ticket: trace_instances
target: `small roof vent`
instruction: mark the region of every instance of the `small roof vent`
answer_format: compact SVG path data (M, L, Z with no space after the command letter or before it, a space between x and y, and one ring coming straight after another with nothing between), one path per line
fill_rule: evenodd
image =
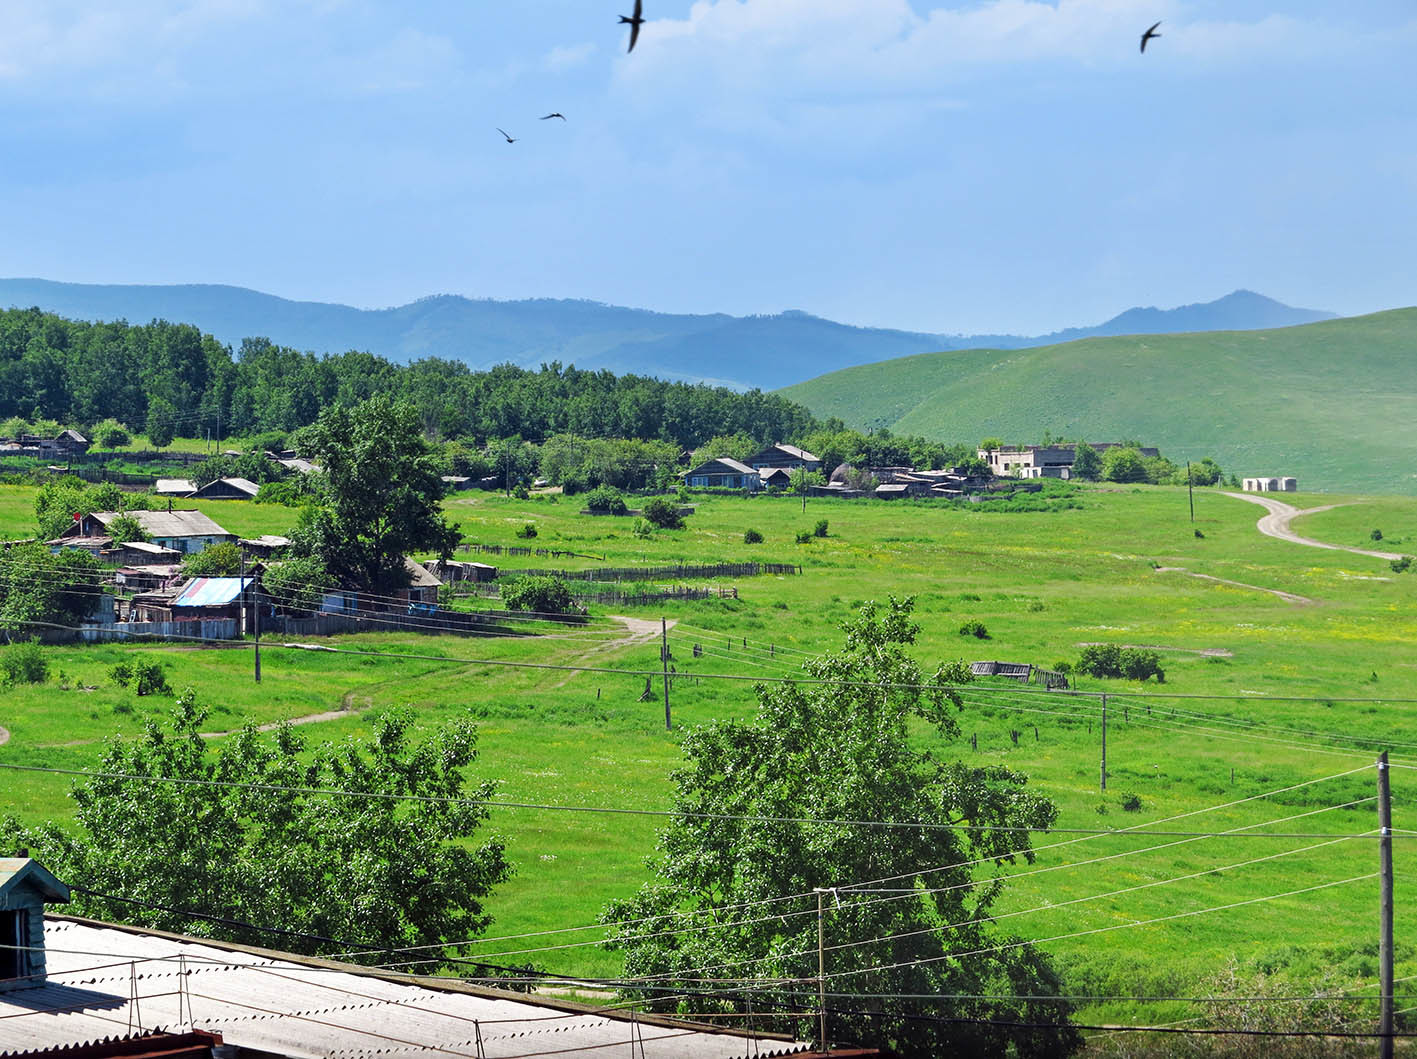
M46 967L43 938L44 906L48 903L69 903L70 889L32 858L0 858L0 991L31 987L40 983L45 979Z

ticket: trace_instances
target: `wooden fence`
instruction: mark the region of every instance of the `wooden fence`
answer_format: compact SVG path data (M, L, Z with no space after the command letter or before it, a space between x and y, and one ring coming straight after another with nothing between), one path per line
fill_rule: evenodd
M240 624L237 619L212 619L208 620L156 622L130 622L84 626L78 632L77 639L86 643L115 642L130 642L135 640L228 641L241 638Z
M516 556L530 556L556 558L581 558L604 562L605 557L574 552L517 546L488 545L469 542L465 542L457 549L463 553L475 553Z
M765 575L795 575L801 573L802 567L793 564L755 563L725 563L719 564L662 566L658 567L598 568L584 570L538 569L510 570L499 571L499 577L536 576L554 577L566 581L587 581L604 582L670 580L691 580L730 577L749 577Z

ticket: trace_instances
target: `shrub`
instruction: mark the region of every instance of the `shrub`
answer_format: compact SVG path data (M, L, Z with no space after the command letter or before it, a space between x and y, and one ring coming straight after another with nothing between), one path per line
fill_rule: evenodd
M501 592L502 600L507 609L552 614L567 613L576 610L574 598L565 583L556 577L527 576L513 579L502 586Z
M624 515L628 509L625 501L620 491L612 487L602 485L589 492L586 497L586 505L590 511L603 514Z
M512 491L513 498L520 500L526 500L530 498L530 492L524 483L519 483Z
M1141 798L1136 793L1129 793L1124 798L1121 805L1122 809L1127 812L1140 812L1143 806Z
M975 620L965 622L960 628L959 633L962 636L972 636L981 640L990 638L987 628L982 622Z
M1194 538L1199 539L1205 539L1204 533L1198 528L1193 530Z
M1400 573L1407 571L1410 567L1413 561L1412 556L1405 556L1390 561L1390 566L1393 572Z
M5 685L32 684L42 684L49 678L49 662L37 639L33 639L13 644L0 653L0 674Z
M105 449L113 449L130 444L131 439L131 433L125 425L112 418L108 418L96 425L92 432L94 443L99 447Z
M533 539L539 535L534 523L526 523L516 531L516 537L523 539Z
M166 679L164 667L158 661L142 658L138 658L133 661L120 662L109 669L109 677L116 685L133 690L137 696L142 696L157 693L171 694L171 689Z
M814 536L825 539L828 535L828 520L822 519L815 524L813 532Z
M1380 529L1375 528L1370 533L1370 539L1375 542L1383 540L1383 535Z
M797 532L795 540L797 544L810 544L814 536L808 531Z
M757 544L762 543L764 539L762 534L755 529L749 529L744 532L743 540L745 544Z
M644 518L636 518L632 528L632 532L635 537L642 540L650 538L654 531L654 525Z
M1141 682L1154 676L1159 683L1164 682L1165 676L1157 652L1131 648L1124 649L1115 644L1096 644L1083 648L1076 666L1076 672L1101 678L1125 678Z
M303 486L297 478L283 481L269 481L260 485L254 501L259 504L277 504L290 507L298 507L305 501Z
M1066 660L1061 660L1054 663L1053 669L1057 672L1064 675L1072 674L1073 666L1071 662Z
M679 529L684 527L684 521L675 503L663 497L654 497L644 507L642 516L656 527L666 529Z

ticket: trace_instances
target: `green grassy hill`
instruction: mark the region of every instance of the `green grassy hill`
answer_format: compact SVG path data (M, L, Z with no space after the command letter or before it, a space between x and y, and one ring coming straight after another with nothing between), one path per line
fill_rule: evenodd
M1417 307L1278 330L1097 338L1026 350L971 350L918 355L835 372L779 391L821 416L838 416L851 425L958 441L997 435L1009 442L1037 442L1043 433L1100 441L1133 438L1158 446L1174 461L1212 456L1238 475L1297 475L1302 488L1410 494L1417 490Z

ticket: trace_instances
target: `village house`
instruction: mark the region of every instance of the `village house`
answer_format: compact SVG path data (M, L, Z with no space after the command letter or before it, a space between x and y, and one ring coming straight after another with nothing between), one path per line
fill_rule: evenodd
M988 464L992 473L999 477L1011 477L1027 479L1044 478L1071 479L1076 456L1076 445L1035 445L978 450L978 456ZM1099 456L1110 449L1121 447L1119 443L1088 443ZM1157 448L1143 447L1138 450L1144 458L1157 459L1160 454Z
M204 513L197 511L131 511L127 512L95 512L81 516L61 537L47 543L61 547L87 547L97 541L108 541L102 547L110 547L112 542L107 526L115 520L126 515L138 522L152 544L185 554L199 553L216 544L236 540L235 536L222 528Z
M16 440L17 446L22 450L33 452L43 456L63 458L86 454L92 443L80 433L72 429L65 429L53 438L45 436L29 434L21 434Z
M691 488L718 488L741 489L756 491L761 488L762 481L759 472L752 467L728 457L712 459L685 473L686 484Z
M851 1047L824 1053L808 1042L755 1029L626 1010L617 1004L585 1003L471 984L455 978L432 978L174 933L45 913L45 905L69 902L70 888L30 858L0 859L0 941L13 947L0 949L0 1035L0 1055L147 1059L309 1059L316 1056L379 1056L390 1059L442 1056L507 1056L555 1055L570 1059L629 1054L645 1059L733 1059L792 1055L802 1059L882 1057L879 1049ZM136 1041L144 1046L118 1049L117 1043ZM275 938L282 934L282 924L270 924Z
M821 466L820 458L809 452L795 446L775 442L746 461L749 466L760 472L773 469L818 471ZM766 474L763 478L766 485Z
M172 478L158 478L155 484L154 491L158 496L172 498L186 498L197 491L196 483L188 479Z
M241 477L231 477L218 479L198 489L190 495L194 499L221 500L254 500L259 492L259 485Z

